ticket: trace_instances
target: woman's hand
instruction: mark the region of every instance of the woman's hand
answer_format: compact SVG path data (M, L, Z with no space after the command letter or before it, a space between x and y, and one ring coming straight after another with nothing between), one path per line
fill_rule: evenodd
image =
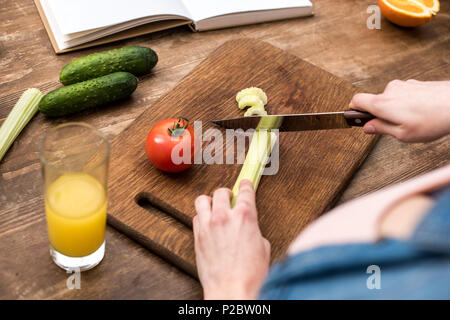
M365 123L364 129L365 133L372 134L389 134L404 142L425 142L434 140L450 133L450 81L423 82L414 80L401 81L397 79L389 83L382 94L368 94L364 93L355 95L350 104L350 108L369 112L378 118Z
M256 299L261 286L268 272L270 256L270 244L261 234L258 224L254 190L251 181L243 180L240 184L240 191L234 207L230 208L231 190L224 188L219 189L214 192L213 198L203 195L198 197L195 202L195 206L197 213L193 221L193 226L195 241L196 260L199 277L203 287L205 299Z

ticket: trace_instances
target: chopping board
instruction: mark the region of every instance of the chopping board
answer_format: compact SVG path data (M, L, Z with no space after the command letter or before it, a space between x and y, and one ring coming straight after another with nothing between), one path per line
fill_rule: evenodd
M231 140L208 139L208 134L214 126L211 120L243 116L235 100L236 93L245 87L256 86L262 88L268 95L267 110L269 114L278 114L339 111L347 109L351 98L358 91L351 84L315 66L265 42L252 39L239 39L226 42L213 52L166 95L153 105L149 106L133 123L113 140L110 166L108 223L118 229L191 275L196 276L192 220L195 215L194 199L201 194L212 194L215 189L222 187L232 188L241 169L241 164L196 164L183 173L169 174L159 171L149 161L145 152L145 142L148 132L158 121L168 118L184 117L192 121L202 121L203 147L213 144L225 145L228 150L234 146ZM374 143L375 137L365 135L361 128L281 133L279 137L279 165L277 174L262 177L257 193L257 205L261 232L272 244L272 261L281 258L285 253L290 243L305 226L333 205L353 174L364 160Z

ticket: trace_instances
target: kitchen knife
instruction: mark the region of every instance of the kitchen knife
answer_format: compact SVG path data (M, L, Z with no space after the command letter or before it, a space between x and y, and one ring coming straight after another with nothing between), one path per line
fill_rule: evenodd
M228 129L240 129L245 130L258 128L261 129L279 129L279 132L292 131L320 130L350 128L353 127L362 127L366 123L376 117L369 113L360 111L348 110L349 111L317 113L293 114L256 116L243 117L220 120L214 120L211 122Z

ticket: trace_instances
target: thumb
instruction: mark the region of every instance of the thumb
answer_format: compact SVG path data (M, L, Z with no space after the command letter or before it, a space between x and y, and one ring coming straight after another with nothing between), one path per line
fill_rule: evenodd
M366 123L363 128L365 133L368 134L388 134L393 136L397 136L399 134L400 128L396 125L392 123L379 119L373 119Z

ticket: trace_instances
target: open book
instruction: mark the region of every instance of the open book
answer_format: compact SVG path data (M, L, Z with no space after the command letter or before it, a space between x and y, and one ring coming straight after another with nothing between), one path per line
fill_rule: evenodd
M202 0L78 0L34 0L56 53L64 52L109 42L184 25L190 25L193 30L202 31L255 23L312 15L312 3L308 0L226 0L222 1Z

